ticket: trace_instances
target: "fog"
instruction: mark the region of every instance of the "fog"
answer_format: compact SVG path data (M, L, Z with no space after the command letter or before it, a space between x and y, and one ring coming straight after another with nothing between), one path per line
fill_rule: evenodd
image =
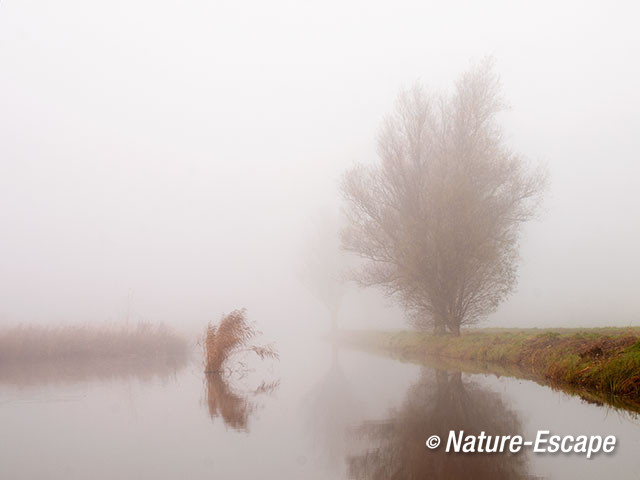
M8 1L0 3L0 323L147 319L197 328L235 308L246 307L263 329L276 332L318 331L328 326L326 310L301 284L297 273L309 229L320 209L340 209L339 179L354 162L375 162L376 133L400 90L418 80L435 89L448 89L472 60L491 54L512 108L501 117L511 145L532 160L548 164L550 186L541 215L523 231L518 291L482 324L492 327L640 325L636 279L640 270L640 194L635 186L640 175L636 137L640 127L640 38L636 26L637 7L621 3L541 2L517 6L511 2L449 2L434 6L423 2L327 2L111 1ZM341 327L404 327L403 312L374 292L361 292L352 286L346 295L340 317Z

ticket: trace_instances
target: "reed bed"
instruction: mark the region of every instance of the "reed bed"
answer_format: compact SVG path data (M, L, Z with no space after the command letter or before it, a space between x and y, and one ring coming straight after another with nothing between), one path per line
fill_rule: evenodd
M93 324L45 326L36 326L20 325L0 330L0 363L98 359L124 357L181 356L186 355L189 346L187 340L172 329L162 324L139 323L135 325Z

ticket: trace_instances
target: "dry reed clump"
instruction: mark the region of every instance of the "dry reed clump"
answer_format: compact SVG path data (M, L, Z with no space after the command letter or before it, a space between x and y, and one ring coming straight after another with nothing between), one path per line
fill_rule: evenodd
M261 334L253 325L248 322L246 315L246 309L240 309L223 316L218 325L210 323L207 327L204 341L205 359L205 372L210 373L223 372L225 368L230 369L225 365L234 354L242 352L253 352L262 359L278 359L279 355L271 345L262 346L249 344L250 340Z
M187 340L168 327L162 324L140 323L134 326L105 324L91 325L26 326L21 325L0 330L0 363L68 360L80 360L123 357L144 356L185 355L189 349Z

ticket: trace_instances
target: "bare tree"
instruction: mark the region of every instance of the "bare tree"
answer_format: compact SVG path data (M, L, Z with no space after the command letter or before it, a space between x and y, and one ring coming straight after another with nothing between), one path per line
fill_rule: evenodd
M546 182L545 170L530 168L524 160L506 146L496 116L505 106L491 59L487 59L463 74L450 95L429 95L419 86L400 94L394 113L386 119L378 139L379 162L372 166L357 166L345 174L342 185L348 223L342 234L342 246L364 259L362 267L355 272L355 279L363 286L383 286L386 292L402 301L415 325L420 328L434 327L437 332L449 331L458 335L462 325L473 323L495 310L499 304L515 287L520 226L534 215Z

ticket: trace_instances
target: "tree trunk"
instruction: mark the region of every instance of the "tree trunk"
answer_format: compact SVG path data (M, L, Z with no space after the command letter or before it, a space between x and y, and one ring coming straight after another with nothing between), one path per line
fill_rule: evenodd
M460 336L460 322L458 318L453 314L450 314L447 324L447 326L450 332L455 336Z
M333 311L335 312L332 312L331 325L331 333L334 338L337 332L337 311Z
M446 332L446 326L445 322L441 319L439 318L435 318L434 321L434 334L437 335L444 335Z

